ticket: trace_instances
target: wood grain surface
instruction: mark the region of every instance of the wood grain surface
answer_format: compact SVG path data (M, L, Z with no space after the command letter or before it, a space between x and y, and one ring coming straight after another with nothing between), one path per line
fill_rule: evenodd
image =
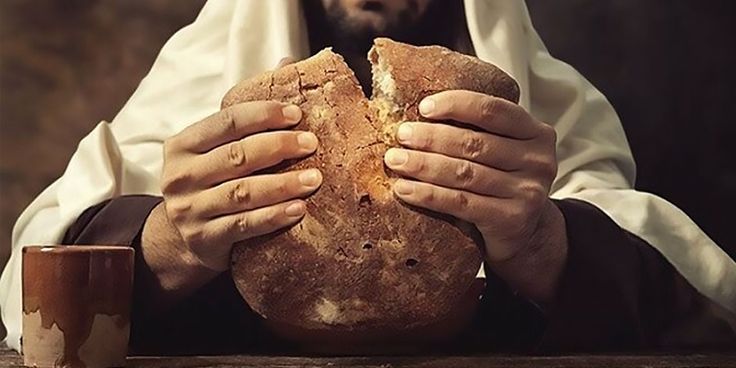
M424 368L481 367L603 367L609 368L618 367L649 367L653 368L664 367L682 368L687 367L736 367L736 354L697 354L695 355L584 355L551 357L509 356L456 356L450 357L440 356L384 357L316 357L252 356L172 357L128 357L127 368L152 368L156 367L179 368L202 368L213 367L223 368L246 367L282 368L299 367L373 367L377 368L408 367ZM0 348L0 367L22 367L22 359L20 355L5 348Z

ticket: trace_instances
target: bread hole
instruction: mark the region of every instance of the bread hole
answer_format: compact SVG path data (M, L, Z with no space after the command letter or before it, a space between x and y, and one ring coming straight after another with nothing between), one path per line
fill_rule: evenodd
M366 242L362 245L362 249L367 250L369 250L373 248L373 244L370 242Z
M405 263L406 267L411 268L413 268L418 265L419 261L415 259L411 258L408 258Z
M361 195L359 199L359 206L363 207L368 206L372 204L372 201L369 194L366 193L366 194Z

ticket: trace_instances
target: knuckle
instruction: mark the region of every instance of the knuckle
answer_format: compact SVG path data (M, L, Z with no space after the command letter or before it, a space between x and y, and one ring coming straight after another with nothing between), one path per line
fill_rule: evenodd
M557 162L556 164L556 159L552 159L554 160L546 160L542 165L542 172L544 176L550 180L552 180L556 177L558 169Z
M547 198L548 194L543 185L536 183L532 183L524 186L522 190L523 195L527 208L528 212L530 212L537 208L541 206Z
M260 101L255 103L253 113L254 120L261 122L265 122L274 121L276 116L281 116L281 107L280 103L273 101Z
M471 185L474 181L476 177L476 170L473 164L467 161L463 160L458 165L455 171L455 177L456 181L462 188L466 188Z
M413 154L407 151L408 158L408 162L410 163L409 167L412 167L412 171L415 173L426 172L428 165L427 160L425 156L420 154Z
M546 158L539 163L540 170L545 179L553 180L556 177L558 168L556 161L556 159L552 158Z
M170 195L181 191L192 183L194 180L193 176L190 172L182 170L167 170L163 176L161 182L161 190L164 195Z
M253 224L251 219L248 213L246 213L236 217L231 227L233 232L240 234L248 234L252 229Z
M248 205L251 201L251 191L250 184L246 181L241 180L234 185L228 194L228 198L231 202L236 203L242 205Z
M467 193L463 191L455 191L453 195L453 201L455 204L459 212L463 212L468 209L469 205L469 199Z
M557 139L557 133L555 129L550 125L549 124L541 123L540 129L541 133L541 136L544 138L545 142L556 143Z
M166 202L165 206L167 215L173 223L180 223L184 221L189 215L192 209L191 202L180 200L171 200Z
M275 208L266 215L267 216L265 220L266 223L271 229L281 227L283 218L280 214L284 211L279 209Z
M425 171L427 164L425 157L421 154L414 154L408 151L404 151L407 155L407 160L404 166L407 173L415 174L420 173Z
M418 186L417 191L418 197L422 203L431 204L436 202L437 201L437 197L434 189L430 187L423 188L419 187Z
M484 139L479 134L469 131L464 133L462 141L462 153L463 157L470 159L477 159L485 150L486 143Z
M237 137L237 125L234 112L234 107L229 107L220 111L217 115L217 123L220 127L222 132L223 132L229 137Z
M245 150L241 142L233 142L228 145L227 152L227 162L234 167L245 167L248 163L248 158Z
M294 152L298 152L298 143L297 139L299 132L293 131L295 132L281 132L265 135L263 137L267 152L263 152L264 156L277 160L282 160L294 154Z
M179 229L179 232L181 236L183 241L187 244L198 244L204 242L204 232L200 226L189 226Z
M494 117L497 114L500 107L498 100L489 97L485 97L480 99L478 103L478 109L479 113L482 118L487 119Z
M273 186L274 193L281 197L288 195L292 192L297 192L291 188L298 187L296 186L289 185L289 183L285 180L277 180L272 184ZM298 183L298 178L297 181Z
M416 143L415 144L416 148L423 149L429 149L434 148L438 143L432 129L423 127L418 124L414 124L412 128L413 130L413 139Z
M275 147L277 154L286 155L297 150L298 148L298 143L297 139L300 132L290 132L287 134L282 134L278 135L277 143Z
M532 171L541 175L546 179L554 179L557 173L558 169L556 159L554 154L530 154L532 153L526 155L524 159L528 164Z

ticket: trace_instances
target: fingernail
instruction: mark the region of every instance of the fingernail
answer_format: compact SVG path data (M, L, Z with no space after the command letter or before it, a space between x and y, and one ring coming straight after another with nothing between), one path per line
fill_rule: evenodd
M282 108L282 114L288 123L295 123L301 120L302 114L302 110L298 106L294 105L288 105Z
M436 104L434 100L430 98L426 98L421 101L421 102L419 106L419 110L422 115L426 116L432 113L435 109Z
M397 138L399 141L404 143L410 140L413 132L411 125L405 123L401 125L400 126L397 132Z
M290 217L294 217L301 216L305 213L306 209L306 208L302 202L297 202L288 206L285 210L285 214Z
M315 187L320 184L322 179L320 171L315 169L311 169L306 171L299 174L299 180L301 184L307 187Z
M408 161L408 154L404 150L394 149L389 149L385 155L386 163L390 166L398 166L402 165Z
M297 136L297 141L299 146L303 149L310 151L312 151L316 149L318 142L316 136L312 133L307 132L301 133Z
M397 180L394 185L394 190L396 194L401 195L409 195L413 193L414 191L414 185L411 183L404 180Z

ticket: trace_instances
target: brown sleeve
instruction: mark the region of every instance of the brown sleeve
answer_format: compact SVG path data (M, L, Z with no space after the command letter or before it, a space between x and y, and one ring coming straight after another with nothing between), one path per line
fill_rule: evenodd
M154 207L161 201L159 197L133 195L114 198L87 209L66 232L63 244L115 244L132 246L136 251L135 275L131 321L131 354L220 354L249 351L256 348L254 340L260 329L257 319L240 297L228 272L224 273L183 301L164 313L155 316L143 314L146 291L155 286L155 277L140 256L140 236L147 217ZM259 343L266 341L267 336L261 336Z
M546 326L538 347L539 351L587 351L645 349L665 349L679 347L682 342L671 336L696 315L702 315L708 301L694 289L654 247L635 235L619 227L604 213L593 205L577 200L562 200L555 202L566 218L569 250L568 262L562 276L556 301L546 315ZM703 336L703 340L691 339L689 343L707 344L709 337Z
M710 348L733 347L736 340L726 322L713 316L711 303L684 280L668 261L649 244L618 226L605 214L593 205L577 200L554 201L566 219L569 251L567 263L562 275L556 301L545 311L514 292L487 268L487 289L481 304L473 349L544 353L649 350L681 348Z
M67 230L62 242L64 244L109 244L133 246L134 242L141 232L146 219L154 207L162 200L158 197L139 195L130 195L109 200L85 210Z

